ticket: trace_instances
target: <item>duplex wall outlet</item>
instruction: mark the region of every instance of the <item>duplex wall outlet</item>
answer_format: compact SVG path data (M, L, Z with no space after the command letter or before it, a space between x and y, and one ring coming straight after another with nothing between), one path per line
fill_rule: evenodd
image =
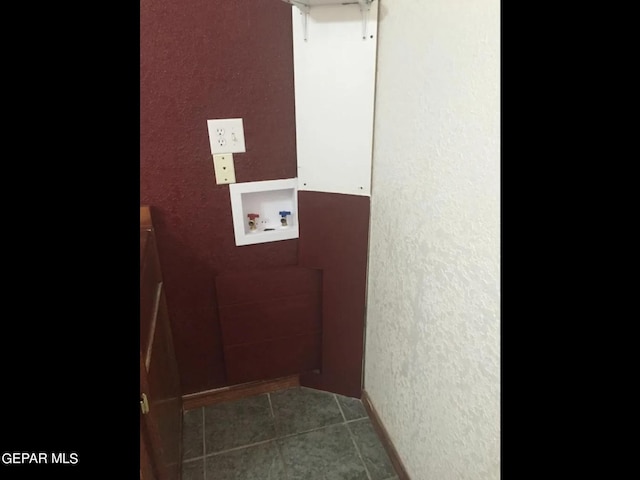
M210 144L212 154L231 153L241 153L246 152L243 124L242 118L236 118L232 119L211 119L207 121Z
M227 184L236 182L235 171L233 160L233 155L229 153L217 154L213 155L214 170L217 184Z

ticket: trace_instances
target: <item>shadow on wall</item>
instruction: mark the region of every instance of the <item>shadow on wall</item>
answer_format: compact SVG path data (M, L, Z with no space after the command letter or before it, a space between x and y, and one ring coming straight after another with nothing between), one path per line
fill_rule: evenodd
M179 368L183 394L191 393L226 385L225 373L217 310L214 279L216 273L210 265L212 259L202 258L194 254L195 249L173 232L183 232L186 237L192 235L188 228L183 228L179 217L173 220L179 225L168 225L169 218L161 208L152 208L159 256L163 273L167 302L174 338L174 346ZM217 239L213 238L211 242L214 246Z

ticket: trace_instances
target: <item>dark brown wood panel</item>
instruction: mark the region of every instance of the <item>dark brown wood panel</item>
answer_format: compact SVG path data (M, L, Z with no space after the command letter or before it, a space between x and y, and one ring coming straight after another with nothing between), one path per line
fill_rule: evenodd
M225 359L227 366L227 375L230 383L236 384L258 380L280 377L313 370L320 367L321 333L317 332L298 336L271 340L263 342L224 347Z
M316 369L320 367L320 338L322 326L322 272L316 269L293 266L226 273L216 276L216 291L227 380L230 385L257 380L265 380Z
M179 379L164 296L162 290L155 331L151 346L151 354L149 358L148 366L144 366L146 393L149 400L149 413L144 416L151 433L155 438L155 443L154 459L160 463L161 478L172 479L179 479L181 463L182 401Z
M158 480L158 477L155 471L152 459L149 453L149 448L152 448L148 444L149 440L145 433L144 425L141 425L140 434L140 480Z
M301 384L307 386L359 398L361 394L364 339L364 325L366 298L366 281L370 201L369 197L318 192L302 191L297 194L300 219L313 219L300 223L299 250L299 266L323 269L323 286L322 359L321 374L301 375Z
M244 343L263 341L311 332L321 331L321 309L320 286L318 281L317 291L307 294L284 297L262 302L221 306L219 309L223 343L226 346Z
M251 269L220 274L216 276L216 294L219 307L238 304L265 302L284 297L290 297L319 292L321 272L315 269L296 266L287 266L264 269Z
M141 265L140 282L140 331L141 349L146 356L149 347L154 326L153 323L158 302L158 289L161 282L162 281L158 262L155 253L155 240L153 234L149 231L141 231L141 237L145 236L146 240L144 246L145 250L141 254L141 260L145 259Z
M140 395L147 400L148 409L141 411L140 422L141 434L141 478L164 480L179 480L181 475L182 397L178 367L175 355L172 332L155 242L153 227L145 225L142 220L151 222L149 209L141 206L140 293L141 314L140 377Z
M153 229L153 224L151 216L151 209L149 205L142 205L140 208L140 230L147 230L149 231Z

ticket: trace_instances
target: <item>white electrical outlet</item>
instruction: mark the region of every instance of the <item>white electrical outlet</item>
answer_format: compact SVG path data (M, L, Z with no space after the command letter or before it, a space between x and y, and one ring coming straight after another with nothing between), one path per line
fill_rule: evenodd
M212 154L231 153L241 153L246 152L243 124L242 118L236 118L232 119L211 119L207 121L210 144Z
M233 155L229 153L219 154L213 155L214 170L217 184L227 184L236 182L235 172L233 160Z

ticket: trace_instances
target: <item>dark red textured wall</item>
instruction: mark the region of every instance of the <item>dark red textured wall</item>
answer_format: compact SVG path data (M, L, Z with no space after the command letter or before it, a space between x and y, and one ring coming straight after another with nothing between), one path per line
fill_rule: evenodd
M216 185L208 139L206 119L243 117L247 152L234 155L237 182L244 182L296 177L296 158L291 13L291 5L275 0L140 0L140 54L141 70L140 101L141 131L140 174L141 204L151 205L183 389L184 394L215 388L226 384L215 293L214 278L217 273L236 270L293 265L297 263L297 239L239 247L235 247L228 186Z
M370 197L319 192L299 191L298 206L301 226L299 240L299 266L322 270L322 335L321 374L306 374L301 377L302 385L360 398L362 382L362 364L364 345L366 282L370 201Z

